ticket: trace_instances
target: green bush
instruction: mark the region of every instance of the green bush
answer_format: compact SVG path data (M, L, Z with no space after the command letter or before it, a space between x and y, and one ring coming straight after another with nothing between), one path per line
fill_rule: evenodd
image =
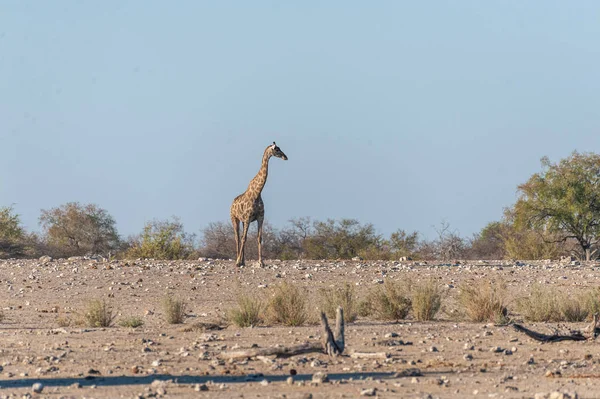
M195 249L194 242L196 236L185 233L183 225L176 217L172 220L156 221L152 221L146 224L141 235L130 239L128 248L125 253L125 258L142 258L165 259L173 260L176 259L187 259L194 253Z

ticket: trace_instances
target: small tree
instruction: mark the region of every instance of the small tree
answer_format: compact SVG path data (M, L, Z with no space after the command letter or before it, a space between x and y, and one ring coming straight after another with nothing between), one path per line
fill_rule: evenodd
M24 249L23 240L25 237L25 232L21 224L19 215L15 213L12 207L0 207L0 257L9 257L22 255Z
M414 257L418 249L419 245L419 241L418 232L415 231L409 234L408 234L403 230L398 230L391 234L389 242L390 249L396 258L409 256Z
M81 205L77 202L70 202L59 207L41 211L40 223L44 230L46 240L49 246L54 248L58 253L64 256L107 253L118 248L119 239L114 218L105 210L94 204Z
M145 225L141 235L129 239L129 248L126 252L126 257L131 258L178 259L185 259L190 257L195 251L195 235L186 233L182 224L177 217L173 217L172 220L156 220L149 222Z
M325 222L318 221L314 222L314 234L306 238L305 242L308 257L315 259L334 259L338 258L347 259L361 254L370 252L382 245L382 241L381 236L376 234L374 226L370 224L361 225L356 219L343 219L336 221L330 218Z
M539 231L546 240L565 242L569 239L577 240L580 250L580 257L590 260L597 250L597 245L600 239L600 155L592 153L583 153L573 152L570 156L557 163L551 163L547 157L542 158L542 172L534 174L528 181L518 187L520 196L514 207L516 216L517 225L525 226Z

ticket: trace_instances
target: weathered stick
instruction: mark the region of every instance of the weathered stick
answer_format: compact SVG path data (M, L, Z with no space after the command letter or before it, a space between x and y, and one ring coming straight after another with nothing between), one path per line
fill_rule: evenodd
M330 356L337 356L344 352L345 345L344 330L343 309L338 307L336 313L336 328L335 337L328 324L327 318L323 312L321 314L321 326L323 330L323 341L320 343L315 342L302 344L289 347L258 348L238 351L226 352L221 353L221 358L232 359L239 359L270 356L289 357L301 354L317 352L322 352L326 353Z
M389 354L385 352L354 352L350 354L351 359L352 358L359 359L385 359L389 358Z

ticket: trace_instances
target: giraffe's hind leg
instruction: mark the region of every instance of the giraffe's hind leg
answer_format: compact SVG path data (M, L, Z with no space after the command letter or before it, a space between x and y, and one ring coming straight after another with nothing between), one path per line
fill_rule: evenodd
M239 265L240 257L240 245L239 228L240 220L232 216L231 219L233 227L236 246L236 266L241 266Z
M262 257L262 232L264 219L260 218L258 220L257 218L258 226L257 236L258 248L258 264L260 267L264 267L264 263Z

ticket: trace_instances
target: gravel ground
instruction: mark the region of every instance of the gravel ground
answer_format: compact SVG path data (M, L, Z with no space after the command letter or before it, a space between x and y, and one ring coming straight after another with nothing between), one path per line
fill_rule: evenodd
M594 341L541 344L507 326L460 321L456 316L456 297L461 285L484 279L505 282L511 311L516 298L526 295L534 282L572 295L600 285L600 263L569 264L549 261L531 262L498 261L444 264L376 261L270 261L265 268L235 268L232 261L203 260L193 261L101 261L74 257L67 260L0 260L0 305L4 317L0 324L0 397L96 398L205 397L319 398L367 396L421 398L524 398L561 397L600 398L600 344ZM284 280L302 286L315 310L316 289L348 281L356 285L359 295L386 279L419 281L432 278L445 288L444 311L434 322L383 322L362 318L346 326L347 352L386 352L387 359L355 359L347 355L332 359L323 354L306 354L284 359L262 358L231 362L222 360L221 352L255 346L292 345L321 338L318 325L295 327L270 326L250 328L227 326L219 330L211 329L214 324L223 325L224 312L233 305L239 289L265 293ZM117 317L114 327L92 328L76 324L90 299L104 299L116 309ZM186 301L187 313L184 325L168 325L160 303L168 294ZM587 323L527 323L529 327L548 333L553 328L582 329ZM139 316L145 323L136 329L118 326L118 321L128 316Z

